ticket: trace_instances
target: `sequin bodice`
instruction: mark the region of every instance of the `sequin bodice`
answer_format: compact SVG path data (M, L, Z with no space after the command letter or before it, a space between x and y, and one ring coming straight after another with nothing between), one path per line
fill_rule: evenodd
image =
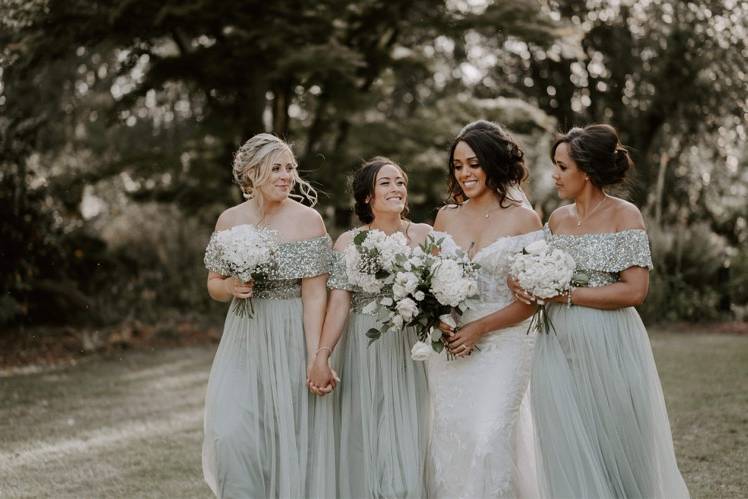
M545 228L546 239L550 245L568 252L576 262L576 271L573 279L576 286L584 287L597 287L604 286L617 282L620 277L620 272L634 266L652 269L652 262L648 239L645 231L640 229L630 229L612 233L592 233L576 235L570 234L552 234L547 224Z
M331 241L329 236L326 234L315 238L296 241L280 242L273 256L273 262L267 280L256 284L252 297L260 299L287 299L301 296L301 279L330 272L330 261ZM231 274L224 266L221 256L222 249L218 243L214 232L207 246L204 261L205 265L208 270L225 276Z

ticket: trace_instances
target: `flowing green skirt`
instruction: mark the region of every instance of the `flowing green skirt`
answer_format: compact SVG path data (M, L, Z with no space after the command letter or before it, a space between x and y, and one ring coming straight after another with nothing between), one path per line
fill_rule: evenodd
M417 340L415 332L408 328L401 334L386 334L370 345L365 333L376 324L375 317L354 312L350 314L349 323L336 353L335 362L342 380L336 391L336 428L338 435L338 498L425 498L424 474L425 456L428 438L428 393L424 362L412 361L410 354L411 347Z
M313 396L306 387L306 349L302 318L301 298L285 299L254 299L255 318L238 317L231 309L227 316L222 337L212 367L207 390L204 423L203 468L205 479L216 496L223 498L330 498L335 496L333 413L332 399Z
M688 498L689 494L676 463L666 408L647 333L635 309L602 310L576 306L570 308L552 303L548 311L558 334L541 335L537 338L531 383L532 406L536 438L538 478L542 496L552 498L660 498L666 499Z

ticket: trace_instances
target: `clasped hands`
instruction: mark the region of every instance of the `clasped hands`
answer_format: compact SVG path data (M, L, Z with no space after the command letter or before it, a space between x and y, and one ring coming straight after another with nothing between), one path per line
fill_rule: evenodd
M338 375L329 363L329 354L324 350L320 350L315 355L307 371L307 386L311 392L319 396L323 396L333 391L336 387L340 379Z

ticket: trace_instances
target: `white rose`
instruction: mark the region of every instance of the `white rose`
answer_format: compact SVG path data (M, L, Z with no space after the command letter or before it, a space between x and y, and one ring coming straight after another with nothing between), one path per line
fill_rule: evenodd
M419 290L414 293L414 298L418 301L422 301L425 297L425 296L424 292Z
M392 298L389 297L385 297L380 300L380 304L386 307L392 306L393 302Z
M432 354L433 350L431 346L427 343L421 341L417 341L413 346L411 352L411 358L415 361L426 361Z
M396 308L398 312L406 322L410 321L417 315L419 311L418 307L414 301L410 298L406 298L397 302Z

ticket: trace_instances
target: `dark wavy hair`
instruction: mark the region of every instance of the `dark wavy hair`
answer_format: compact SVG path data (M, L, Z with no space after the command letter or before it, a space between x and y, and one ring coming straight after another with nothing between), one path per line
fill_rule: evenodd
M551 160L555 162L554 158L556 150L561 143L568 144L569 154L576 164L578 168L588 176L593 185L600 188L619 184L624 181L629 170L633 168L634 164L629 155L628 151L621 143L614 127L606 124L593 124L583 128L577 127L573 128L566 133L557 137L552 146L550 152Z
M381 156L377 156L364 162L360 168L354 174L352 180L352 187L355 203L355 212L360 221L365 224L371 223L375 218L367 199L373 199L375 190L376 179L379 172L384 165L392 165L400 171L404 178L407 186L408 179L407 175L401 167L396 163L388 158ZM408 213L407 201L406 206L401 214L401 218L405 218Z
M507 192L507 186L518 185L527 177L527 170L524 163L524 152L508 133L500 125L484 120L480 120L469 124L463 128L453 142L449 152L449 178L448 182L449 202L460 204L467 199L455 176L453 160L455 148L459 142L465 142L475 153L481 168L486 173L486 183L488 188L496 192L501 206L508 197Z

